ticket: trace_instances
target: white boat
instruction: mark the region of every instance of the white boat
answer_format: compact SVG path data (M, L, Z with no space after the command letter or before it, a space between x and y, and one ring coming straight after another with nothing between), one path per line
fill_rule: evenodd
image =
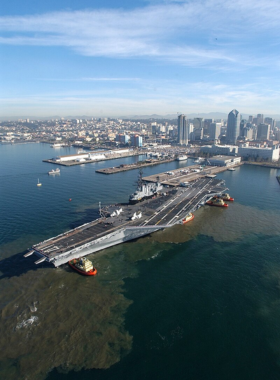
M204 158L200 157L199 157L195 160L193 161L196 163L200 163L204 161Z
M38 182L37 185L38 187L42 186L42 185L39 180L38 178Z
M179 155L176 159L177 161L181 161L189 159L188 158L188 156L186 155Z
M50 175L60 174L60 169L58 168L54 170L55 169L53 169L47 173Z
M53 148L62 147L63 144L59 143L55 143L49 146Z
M231 167L230 167L226 170L231 171L235 171L235 168Z

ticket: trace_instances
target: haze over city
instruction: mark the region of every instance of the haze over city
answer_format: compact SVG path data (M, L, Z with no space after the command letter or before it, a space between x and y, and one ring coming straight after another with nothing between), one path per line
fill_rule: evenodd
M107 1L67 1L35 3L30 0L23 2L13 0L2 4L0 22L1 64L1 118L24 117L44 117L73 115L112 116L189 113L228 112L235 108L244 114L256 114L260 112L272 117L279 114L279 34L278 30L280 5L278 1L222 1L213 0L199 1Z

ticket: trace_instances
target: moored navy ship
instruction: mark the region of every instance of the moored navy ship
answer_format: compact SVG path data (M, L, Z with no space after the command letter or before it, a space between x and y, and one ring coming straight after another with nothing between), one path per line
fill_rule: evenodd
M187 214L194 211L206 202L209 198L222 193L226 190L223 180L208 178L203 177L196 180L191 187L185 188L182 187L168 188L157 196L136 204L129 204L113 205L102 208L100 204L99 211L100 217L93 221L80 226L76 228L32 246L32 249L24 255L26 257L35 254L40 257L36 264L45 261L52 263L56 267L70 261L118 244L129 241L178 224L183 224Z

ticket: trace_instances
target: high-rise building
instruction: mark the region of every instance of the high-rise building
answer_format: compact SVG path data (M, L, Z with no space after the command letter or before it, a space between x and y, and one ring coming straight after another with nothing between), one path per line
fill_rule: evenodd
M204 122L204 133L209 134L209 130L210 124L214 122L214 119L205 119Z
M275 136L278 141L280 141L280 130L278 130L277 132L276 130Z
M247 124L247 120L243 119L242 119L240 123L240 136L244 136L244 135L243 131Z
M240 134L240 115L238 111L234 109L228 115L227 129L226 138L227 143L235 145L238 137Z
M274 130L276 125L276 120L271 118L272 117L267 117L264 119L264 123L266 124L270 124L271 130Z
M188 123L188 130L189 140L193 141L195 140L194 129L193 123Z
M203 138L204 134L204 119L202 118L194 118L193 121L194 128L195 140L201 140Z
M264 115L262 114L257 114L257 125L262 124L264 121Z
M243 137L247 140L253 140L254 129L253 128L251 125L251 123L247 123L245 127L243 129Z
M142 137L143 136L136 135L132 135L131 138L131 145L137 147L142 147L143 142Z
M208 129L209 136L211 140L217 140L219 138L221 131L221 123L219 123L213 122L215 123L211 123Z
M125 134L119 134L117 135L115 140L120 143L123 144L127 144L129 142L130 136Z
M194 118L193 121L194 129L203 128L204 126L204 119L202 118Z
M270 126L271 125L262 123L258 125L257 130L257 139L260 140L267 140L269 139L270 131Z
M187 121L185 115L182 114L178 116L178 144L187 145L188 143L188 130Z

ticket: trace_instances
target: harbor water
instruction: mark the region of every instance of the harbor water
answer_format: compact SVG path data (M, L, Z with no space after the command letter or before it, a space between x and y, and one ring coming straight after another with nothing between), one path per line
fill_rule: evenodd
M61 168L60 175L48 176L48 172L57 166L41 162L56 155L76 153L76 148L51 148L46 144L0 145L0 197L1 201L0 236L0 294L1 314L0 337L0 379L57 380L165 379L222 380L273 380L280 377L280 187L276 179L279 170L243 165L233 172L227 171L217 176L224 179L231 195L236 200L225 209L204 206L195 212L195 220L183 226L179 225L137 240L116 246L89 256L98 271L97 277L82 277L65 265L56 269L44 263L35 266L36 257L22 258L28 247L98 217L98 205L127 201L129 195L135 190L138 172L134 170L106 176L95 172L96 169L131 163L141 158L136 157ZM194 164L191 160L143 168L145 176ZM37 188L38 178L43 186Z

